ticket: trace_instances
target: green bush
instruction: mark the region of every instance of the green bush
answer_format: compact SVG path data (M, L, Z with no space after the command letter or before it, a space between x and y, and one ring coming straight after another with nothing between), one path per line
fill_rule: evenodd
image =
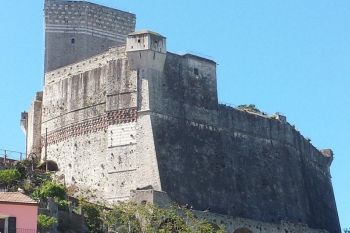
M248 104L250 105L245 104L244 105L240 105L236 108L238 109L250 112L262 114L262 112L253 104Z
M27 170L26 172L27 168L26 168L23 163L19 162L18 161L15 165L15 169L20 173L20 177L22 180L26 178L27 174Z
M56 223L57 225L57 218L48 216L43 214L39 214L38 217L38 226L39 230L43 231L50 230Z
M42 173L44 172L35 171L37 172L34 172L32 177L31 178L32 183L36 186L40 186L47 182L52 181L52 179L51 174L47 173Z
M83 200L80 200L80 204L81 210L85 220L87 226L89 230L89 232L96 233L103 233L103 215L102 208L99 206L95 204L89 203Z
M58 207L58 209L64 211L68 211L69 209L69 201L65 200L60 200L56 198L55 201L57 203Z
M21 176L20 172L16 169L8 169L4 170L0 170L0 184L8 188L13 185L17 183L19 180Z
M46 199L50 197L55 199L56 201L65 200L66 196L66 191L64 186L51 181L48 181L43 184L37 189L33 192L33 197L36 199Z

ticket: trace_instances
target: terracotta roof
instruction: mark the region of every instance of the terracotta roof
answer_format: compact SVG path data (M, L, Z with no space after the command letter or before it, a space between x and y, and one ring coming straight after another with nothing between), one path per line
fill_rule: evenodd
M29 197L19 192L0 192L0 203L4 202L9 203L14 203L31 204L37 204L37 202Z

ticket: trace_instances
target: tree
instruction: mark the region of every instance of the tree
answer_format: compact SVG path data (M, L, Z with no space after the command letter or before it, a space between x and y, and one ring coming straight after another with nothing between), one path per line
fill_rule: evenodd
M21 176L17 169L8 169L4 170L1 170L0 173L0 184L8 188L12 185L16 184L19 180Z
M103 225L103 208L100 206L87 202L84 200L80 200L80 206L82 214L85 220L85 222L89 230L89 232L94 233L102 233L104 232Z

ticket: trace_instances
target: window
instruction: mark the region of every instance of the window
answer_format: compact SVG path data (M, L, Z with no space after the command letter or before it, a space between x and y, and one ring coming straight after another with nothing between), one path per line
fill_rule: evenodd
M75 43L75 39L73 37L71 40L72 45L73 44Z
M9 217L8 220L8 233L16 233L16 217Z
M194 73L195 75L199 75L199 71L198 68L194 68Z

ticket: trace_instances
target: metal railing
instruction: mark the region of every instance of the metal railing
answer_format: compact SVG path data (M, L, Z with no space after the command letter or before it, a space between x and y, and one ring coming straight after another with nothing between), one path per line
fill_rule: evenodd
M25 153L11 150L3 149L0 148L0 162L12 161L20 161L24 159L25 159Z

